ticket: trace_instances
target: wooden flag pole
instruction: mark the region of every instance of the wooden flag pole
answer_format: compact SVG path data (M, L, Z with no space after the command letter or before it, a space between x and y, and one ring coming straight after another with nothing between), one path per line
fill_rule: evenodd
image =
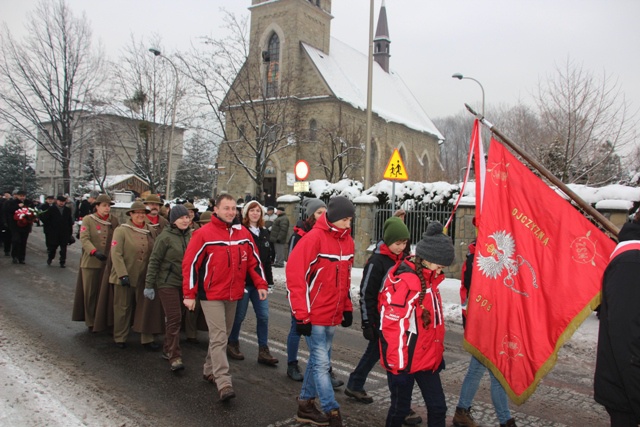
M506 145L526 161L542 175L569 197L581 208L596 220L608 231L617 238L619 230L615 225L579 196L535 159L530 156L517 145L504 135L480 114L476 113L469 105L465 103L467 110L471 113Z

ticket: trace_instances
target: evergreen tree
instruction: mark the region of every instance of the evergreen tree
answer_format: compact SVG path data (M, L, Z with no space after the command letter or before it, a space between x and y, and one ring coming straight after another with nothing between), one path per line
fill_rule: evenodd
M206 198L211 197L215 170L213 169L214 159L214 145L209 141L196 133L185 142L185 154L179 165L172 188L175 196L181 198Z
M24 189L27 193L29 197L35 197L39 191L39 186L36 179L36 175L34 167L35 161L34 157L28 154L24 143L19 136L14 133L7 135L4 146L0 146L0 188L3 191L11 191L15 189Z

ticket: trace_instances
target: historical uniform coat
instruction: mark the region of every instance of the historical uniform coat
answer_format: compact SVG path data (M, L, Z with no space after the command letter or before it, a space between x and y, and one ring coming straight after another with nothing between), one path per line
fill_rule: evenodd
M110 215L106 218L102 218L96 214L91 214L84 217L80 229L80 238L82 249L80 264L76 286L72 316L72 321L82 321L86 320L86 311L89 297L88 292L85 292L85 288L89 288L98 292L108 262L99 260L93 255L98 251L108 257L110 252L112 238L115 228L120 224L116 216ZM83 269L98 270L91 275L97 278L95 283L83 285Z
M152 230L154 230L156 236L157 236L162 232L165 227L169 225L169 221L162 215L157 216L158 220L157 224L152 223L148 216L148 214L145 218L145 221Z

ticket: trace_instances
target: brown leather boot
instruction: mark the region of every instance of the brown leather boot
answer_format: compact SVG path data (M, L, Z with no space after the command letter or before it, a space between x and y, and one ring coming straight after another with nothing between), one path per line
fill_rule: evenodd
M453 425L456 427L480 427L473 418L470 413L471 408L467 409L457 407L453 419Z
M234 343L229 342L227 345L227 356L232 359L237 360L244 360L244 354L240 351L238 342Z
M314 398L307 400L301 400L297 397L298 405L298 409L296 419L298 422L305 423L309 423L320 426L329 426L329 416L317 408Z
M332 409L329 413L329 426L332 427L343 427L343 425L341 415L339 409Z
M275 366L277 365L279 361L274 357L270 354L269 348L267 346L259 347L258 362L259 363L271 366Z
M505 424L500 424L500 427L517 427L516 423L514 418L510 418Z

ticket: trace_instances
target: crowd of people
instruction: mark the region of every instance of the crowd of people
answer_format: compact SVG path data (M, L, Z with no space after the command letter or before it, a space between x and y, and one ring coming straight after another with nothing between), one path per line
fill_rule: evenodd
M201 213L189 202L166 208L157 194L132 203L123 224L111 213L112 199L106 194L93 194L76 210L83 215L79 233L82 252L71 319L84 322L90 332L111 331L115 346L126 350L131 329L139 334L143 349L162 352L172 372L184 370L179 335L184 328L187 340L196 341L198 328L208 331L208 349L202 371L204 380L216 385L219 400L225 403L236 396L229 368L229 359L243 360L238 337L250 303L255 313L259 364L274 367L280 362L270 353L268 341L269 325L268 296L274 285L272 268L285 267L286 285L291 311L291 326L287 341L287 377L302 382L297 401L296 420L317 425L342 426L342 417L335 393L344 383L332 373L331 360L333 339L338 325L346 328L352 326L351 275L355 249L350 230L356 207L343 196L332 197L327 205L320 199L306 198L303 204L304 218L296 223L292 237L287 241L289 223L283 208L266 208L254 199L241 206L228 194L219 195L211 211ZM445 322L438 285L445 279L442 270L454 262L454 245L437 220L431 223L411 254L407 251L410 235L401 211L384 223L383 236L364 266L359 299L363 336L368 343L344 390L346 396L366 405L375 401L364 389L368 375L378 362L386 370L390 399L386 426L416 425L423 421L411 408L413 387L417 383L427 409L427 426L444 426L447 410L440 374L445 369L444 352ZM15 263L24 263L26 239L36 216L42 222L46 238L48 266L57 256L61 267L66 265L66 248L73 240L74 214L65 196L47 197L33 218L26 214L25 192L17 191L2 202L2 225L12 236L8 244L3 231L5 256L12 256ZM472 356L453 419L455 427L476 427L471 411L472 402L486 368ZM615 407L612 371L606 368L608 361L627 351L625 346L610 354L599 346L596 376L596 400L613 407L609 412L623 420L628 412ZM490 371L491 395L500 427L515 427L504 389ZM462 308L469 290L475 245L472 241L462 273ZM606 294L601 314L609 323L633 320L613 318L617 314L633 311L612 309L617 294ZM621 233L621 241L633 240L632 252L623 257L638 256L638 218ZM298 364L298 347L303 336L310 352L304 375ZM616 338L601 331L601 341L609 340L615 350ZM614 264L605 278L605 287L612 280ZM155 342L158 335L164 335L163 344Z

